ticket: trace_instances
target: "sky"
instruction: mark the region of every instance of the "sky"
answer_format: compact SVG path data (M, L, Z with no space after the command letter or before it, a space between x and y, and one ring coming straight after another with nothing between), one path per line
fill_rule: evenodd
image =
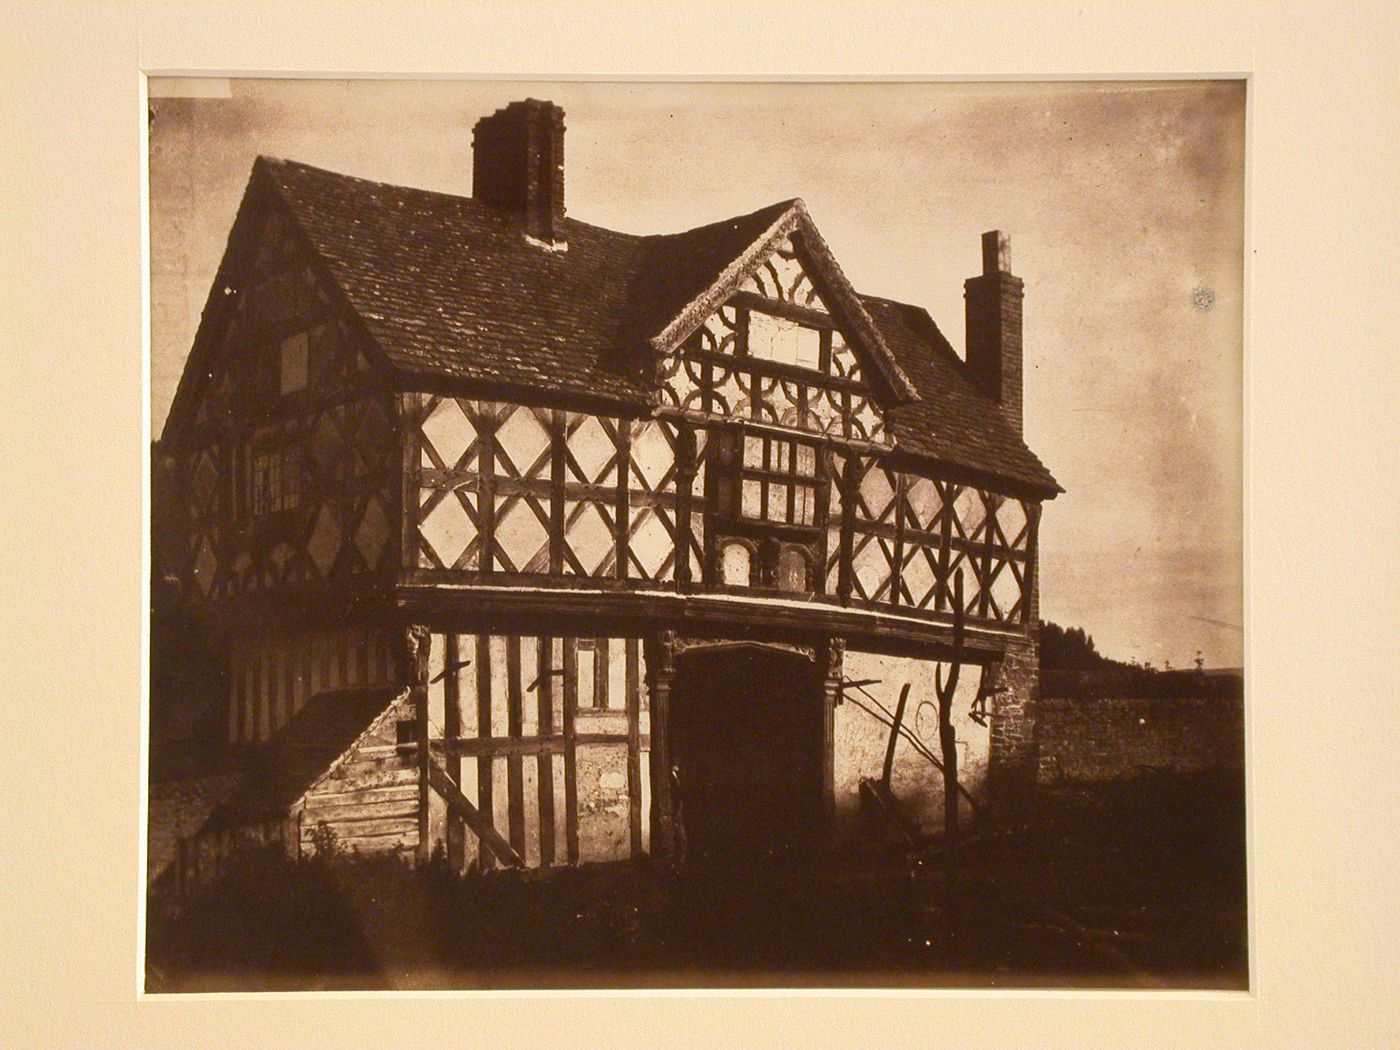
M1241 82L1089 83L691 83L241 80L151 81L151 433L160 433L254 159L264 153L379 181L463 194L471 192L471 129L477 119L518 98L548 98L565 109L566 212L588 223L639 234L675 232L800 196L851 283L862 292L924 305L956 349L963 350L963 280L980 272L980 233L999 228L1010 236L1013 271L1025 281L1025 435L1067 492L1045 507L1041 531L1041 617L1087 630L1105 655L1162 665L1240 666L1242 660L1244 86Z

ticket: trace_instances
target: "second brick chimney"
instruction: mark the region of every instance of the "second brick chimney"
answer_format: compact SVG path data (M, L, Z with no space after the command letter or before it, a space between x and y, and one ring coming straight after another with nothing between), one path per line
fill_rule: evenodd
M1009 239L1000 230L982 234L982 274L965 282L967 367L974 380L986 395L1000 404L1004 414L1019 436L1023 430L1023 365L1022 320L1023 281L1011 274Z
M477 122L474 129L473 156L473 197L517 215L527 236L546 245L559 246L564 242L560 226L564 213L563 111L551 102L530 99L514 102Z

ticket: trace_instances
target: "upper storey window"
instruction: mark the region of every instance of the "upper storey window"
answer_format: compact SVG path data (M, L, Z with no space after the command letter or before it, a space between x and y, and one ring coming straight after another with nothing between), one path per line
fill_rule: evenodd
M724 514L754 522L805 527L815 526L818 480L816 448L810 444L752 432L741 434L730 432L719 435L717 471L719 509Z
M250 503L251 515L257 517L292 509L299 505L302 476L301 450L294 445L279 448L265 449L254 454L252 461Z
M306 476L301 447L290 440L286 434L273 431L260 433L239 448L235 462L235 509L238 520L247 522L293 510L301 505Z
M307 332L302 331L282 340L278 348L279 392L283 394L293 393L307 387L309 338Z
M822 368L822 353L823 333L819 330L788 319L752 309L748 314L747 337L747 349L749 356L816 371Z

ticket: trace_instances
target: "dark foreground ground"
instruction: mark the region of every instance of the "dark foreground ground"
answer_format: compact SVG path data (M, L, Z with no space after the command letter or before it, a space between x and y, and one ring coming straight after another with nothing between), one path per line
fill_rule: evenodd
M269 852L233 857L220 878L183 906L152 900L147 937L147 985L149 992L424 988L821 986L1245 988L1246 980L1245 824L1242 776L1229 774L1145 775L1098 786L1055 789L1030 802L1015 821L968 836L958 849L856 848L822 864L672 875L637 865L608 870L562 870L542 879L506 874L457 877L438 865L419 871L398 860L354 858L292 862Z

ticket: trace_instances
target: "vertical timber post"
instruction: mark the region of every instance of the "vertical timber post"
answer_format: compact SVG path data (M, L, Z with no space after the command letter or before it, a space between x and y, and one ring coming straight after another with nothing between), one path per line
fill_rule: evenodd
M563 638L562 653L563 679L563 702L562 711L564 746L564 773L566 829L566 857L569 865L577 865L580 861L577 774L576 714L578 702L577 688L578 684L577 639L571 635Z
M964 657L965 622L963 572L960 567L954 574L953 599L953 650L948 678L945 682L941 665L936 667L935 683L938 706L939 733L944 785L944 818L946 839L951 842L957 838L959 830L956 731L951 722L951 712Z
M842 514L840 523L837 595L841 605L850 605L853 588L853 556L855 508L861 473L855 452L848 452L845 457L840 481Z
M651 810L649 817L651 824L650 845L652 857L668 862L673 859L674 836L669 727L671 691L675 675L675 631L662 630L646 639L646 666L650 712L650 764Z
M625 707L627 722L627 774L629 809L629 833L631 857L636 858L641 855L643 842L642 833L640 749L640 647L638 639L629 637L625 641Z
M456 744L461 735L460 678L461 664L459 635L450 629L445 635L443 694L444 698L444 736L447 743L445 760L448 775L456 785L461 785L462 758ZM460 873L465 867L465 824L460 814L449 809L446 827L446 849L450 870Z
M515 750L507 754L507 803L510 845L523 858L526 854L525 806L523 780L523 756ZM521 639L519 635L511 634L506 636L507 723L508 733L512 740L519 740L523 733L523 697L521 675Z
M426 863L430 855L429 803L430 799L429 769L430 763L428 705L428 664L431 635L426 627L416 624L405 627L402 637L405 669L414 713L418 783L418 832L417 859L420 864Z
M820 669L822 676L821 746L822 750L822 807L823 819L829 824L835 813L834 726L835 707L841 702L844 669L845 638L834 637L826 640L821 648Z
M691 521L691 493L696 472L696 444L694 430L687 423L677 423L676 440L676 523L674 549L675 553L674 575L678 591L683 593L689 590L692 582L691 559L692 532Z

